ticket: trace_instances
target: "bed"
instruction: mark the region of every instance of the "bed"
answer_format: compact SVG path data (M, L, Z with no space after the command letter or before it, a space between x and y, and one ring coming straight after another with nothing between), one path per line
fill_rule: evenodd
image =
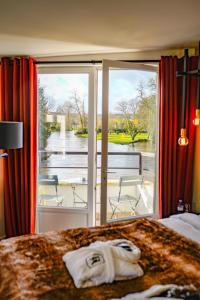
M155 284L167 284L172 283L180 285L193 284L199 291L200 287L200 244L177 233L172 229L168 228L160 222L153 219L145 218L123 222L110 224L98 227L90 228L84 228L55 232L23 236L0 241L0 299L58 299L83 300L90 299L101 300L106 299L119 298L129 293L142 291L150 287ZM68 251L87 245L97 240L105 241L117 238L130 239L134 244L140 248L142 253L139 263L144 272L144 276L139 278L127 281L115 282L111 284L104 284L98 287L80 289L76 289L72 280L62 260L62 256ZM161 222L166 224L166 220Z
M171 217L163 219L160 220L161 223L166 226L187 237L188 238L198 243L200 243L200 215L195 214L191 213L184 213L182 214L176 214L171 216Z

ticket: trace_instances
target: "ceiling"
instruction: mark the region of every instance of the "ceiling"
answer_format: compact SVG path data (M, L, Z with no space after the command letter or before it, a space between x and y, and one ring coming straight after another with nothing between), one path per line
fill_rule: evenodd
M20 55L49 56L73 54L121 52L141 51L190 47L195 47L200 39L200 0L115 0L0 0L0 55Z

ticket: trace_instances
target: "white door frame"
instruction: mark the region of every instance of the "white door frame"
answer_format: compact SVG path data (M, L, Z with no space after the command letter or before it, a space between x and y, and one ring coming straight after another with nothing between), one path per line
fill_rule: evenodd
M97 71L96 67L88 67L72 66L60 65L48 66L48 62L46 66L38 66L38 74L74 74L86 73L89 75L88 98L88 160L88 174L87 197L88 204L87 208L73 208L61 207L57 208L48 206L48 207L37 206L37 210L39 213L48 211L54 212L64 210L62 211L68 213L77 211L76 212L80 214L87 214L87 218L88 222L87 226L95 226L96 198L96 162L97 164L96 155L96 127L97 105Z
M158 70L157 65L153 64L148 64L134 63L119 61L107 60L103 60L102 67L102 146L101 169L101 195L100 218L101 225L102 224L108 223L107 218L107 175L108 159L107 161L108 153L108 125L109 103L109 68L120 69L141 70L146 71L157 72ZM131 218L124 218L129 220ZM110 219L109 222L113 222Z

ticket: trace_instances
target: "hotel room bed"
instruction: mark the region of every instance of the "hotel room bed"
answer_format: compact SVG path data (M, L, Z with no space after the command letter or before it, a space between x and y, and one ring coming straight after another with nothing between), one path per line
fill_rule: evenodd
M169 218L161 219L160 222L164 225L172 229L181 234L194 241L200 243L200 215L198 215L190 213L185 213L181 214L178 214L174 215Z
M167 284L171 283L181 285L193 284L199 291L200 287L200 244L185 237L168 228L156 220L144 218L92 228L84 228L55 232L50 232L42 234L30 235L4 240L0 242L0 299L61 299L80 300L93 299L97 300L106 299L119 298L127 294L144 290L155 284ZM139 278L127 281L115 282L111 284L106 284L96 287L81 289L76 289L72 280L63 262L62 257L67 251L73 250L88 245L97 240L110 240L118 238L128 239L141 249L141 256L139 263L144 272L144 276Z

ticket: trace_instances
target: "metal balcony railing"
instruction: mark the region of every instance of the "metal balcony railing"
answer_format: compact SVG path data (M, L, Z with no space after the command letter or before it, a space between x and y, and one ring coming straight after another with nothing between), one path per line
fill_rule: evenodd
M139 175L143 174L142 173L142 156L141 152L108 152L108 156L112 155L115 156L138 156L138 166L134 166L126 167L128 166L122 167L115 166L113 167L108 167L108 169L134 169L139 170ZM88 155L88 152L86 151L55 151L43 150L39 150L39 155L41 159L41 157L42 154L64 155ZM42 163L40 159L40 168L43 169L87 169L87 167L81 166L49 166ZM101 155L101 152L97 152L97 155ZM97 165L97 169L101 169L101 167Z

